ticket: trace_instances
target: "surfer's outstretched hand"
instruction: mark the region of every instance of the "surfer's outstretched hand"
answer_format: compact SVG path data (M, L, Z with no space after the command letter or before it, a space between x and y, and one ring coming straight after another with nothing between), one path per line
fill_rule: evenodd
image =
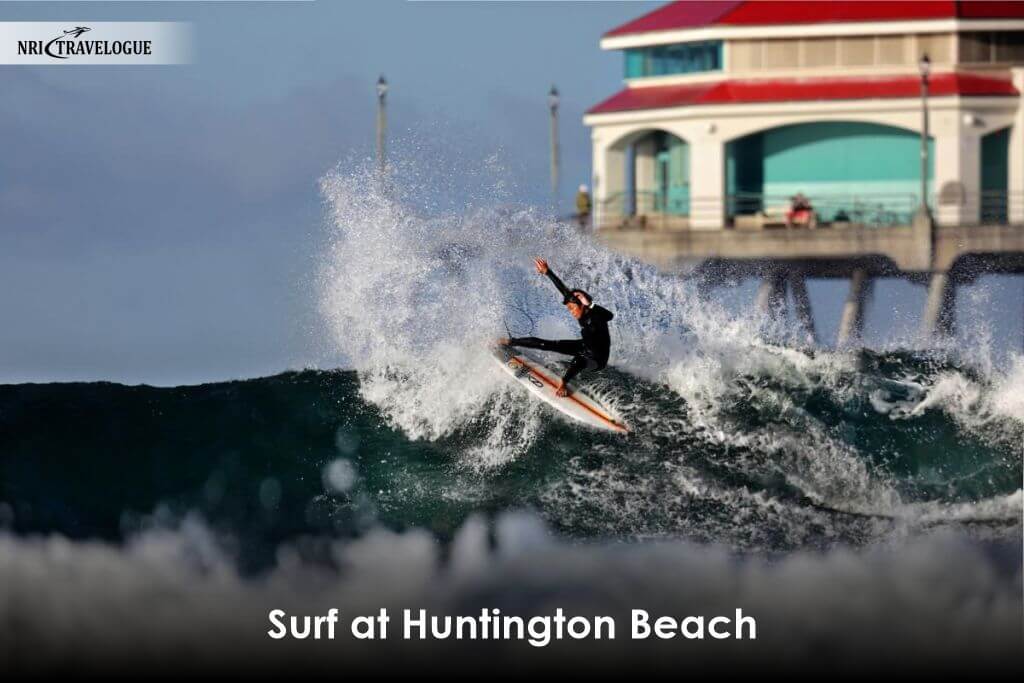
M499 338L496 340L496 344L501 347L504 347L509 346L510 342L510 338Z
M567 384L563 381L561 381L556 391L556 396L561 397L565 397L569 395L569 390Z
M549 269L547 261L543 259L539 258L534 259L535 266L539 274L543 275L547 274Z

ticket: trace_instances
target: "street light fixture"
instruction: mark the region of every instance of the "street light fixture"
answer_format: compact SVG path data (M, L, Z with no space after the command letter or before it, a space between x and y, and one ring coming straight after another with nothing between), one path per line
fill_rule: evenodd
M388 91L388 84L383 74L381 74L376 84L376 90L378 98L377 115L377 129L376 150L378 169L382 177L385 170L385 148L386 126L386 95Z
M931 70L931 60L926 53L921 56L918 64L921 81L922 125L921 132L921 212L924 218L930 222L932 218L927 199L928 144L929 132L929 121L927 103L928 95L929 77Z
M919 61L919 68L921 75L923 79L927 79L930 73L931 63L929 56L927 54L923 54Z
M548 94L548 101L550 113L550 154L551 192L553 205L557 207L559 185L560 165L560 160L558 130L558 111L560 100L558 89L553 83Z

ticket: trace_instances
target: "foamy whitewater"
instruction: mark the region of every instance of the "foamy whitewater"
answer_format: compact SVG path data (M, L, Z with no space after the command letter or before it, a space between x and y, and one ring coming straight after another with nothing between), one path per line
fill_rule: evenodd
M499 170L488 161L476 178L485 190L457 209L434 206L431 173L399 164L386 185L371 172L337 170L321 181L328 222L313 288L323 318L321 367L267 378L170 389L105 384L0 386L0 529L0 625L19 625L0 652L7 664L27 670L165 651L187 654L197 665L234 657L252 667L309 649L264 649L266 611L273 606L309 614L414 607L466 614L490 606L526 615L559 607L597 614L647 606L679 615L733 610L758 613L762 640L741 652L744 663L800 662L828 642L828 665L854 671L918 654L940 669L962 653L1003 655L1020 643L1024 356L996 362L984 329L969 348L839 350L807 347L784 320L768 325L748 311L732 311L685 280L608 251L540 210L508 205ZM574 425L511 382L486 351L488 342L507 333L569 339L579 333L551 287L531 266L542 255L569 285L585 289L614 313L611 366L580 381L609 401L634 430L627 439ZM737 649L689 651L666 645L659 653L735 664ZM317 650L327 660L381 657L379 647ZM428 658L444 657L437 644L392 646ZM598 647L586 651L590 667L614 656Z
M636 537L669 535L729 542L746 549L778 546L779 534L797 547L808 540L808 528L855 523L858 537L891 534L896 526L975 519L1019 525L1021 515L1020 460L1024 420L1024 359L1012 356L1008 373L991 365L984 343L974 346L974 356L942 350L917 355L892 353L878 357L765 343L762 339L797 339L782 321L770 330L753 313L728 311L684 280L613 254L565 224L559 224L534 211L479 208L426 218L388 192L366 192L366 175L334 173L321 183L334 228L321 276L322 312L330 326L336 353L358 371L361 395L380 409L390 424L412 439L437 440L455 436L455 456L463 467L497 469L530 451L560 417L526 397L496 369L486 350L487 342L507 332L568 339L578 334L547 282L532 270L532 256L545 256L565 281L592 293L614 313L612 370L589 381L635 427L635 438L619 440L575 432L572 445L551 456L570 460L566 478L549 484L541 495L543 515L554 523L572 526L580 513L595 521L598 531ZM941 414L945 427L996 449L995 461L969 464L1004 475L1004 485L968 502L963 495L924 495L876 460L880 457L901 460L908 454L868 452L845 432L844 421L866 422L910 440L920 427L900 424ZM939 443L912 457L929 460L925 468L950 469L944 459L957 460L961 444ZM820 400L847 414L814 415L807 403ZM864 529L870 516L885 520L880 530ZM603 460L597 469L584 461L590 456ZM835 511L854 513L838 523ZM472 427L474 438L456 438Z

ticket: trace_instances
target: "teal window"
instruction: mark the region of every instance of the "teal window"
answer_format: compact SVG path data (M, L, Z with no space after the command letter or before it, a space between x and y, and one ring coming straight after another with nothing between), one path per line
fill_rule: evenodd
M722 41L707 41L703 42L667 45L645 48L625 50L625 77L630 78L692 73L720 70L722 66Z

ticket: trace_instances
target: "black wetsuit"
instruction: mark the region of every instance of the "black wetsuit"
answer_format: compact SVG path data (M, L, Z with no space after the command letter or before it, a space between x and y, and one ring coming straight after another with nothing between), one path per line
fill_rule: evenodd
M578 321L581 329L581 339L567 340L546 340L533 337L515 338L509 339L509 345L555 352L573 356L570 364L563 377L563 382L567 383L583 370L598 370L606 367L610 351L610 341L608 322L614 318L613 313L602 307L592 304ZM572 290L568 289L552 270L548 269L547 275L565 299L569 298Z

